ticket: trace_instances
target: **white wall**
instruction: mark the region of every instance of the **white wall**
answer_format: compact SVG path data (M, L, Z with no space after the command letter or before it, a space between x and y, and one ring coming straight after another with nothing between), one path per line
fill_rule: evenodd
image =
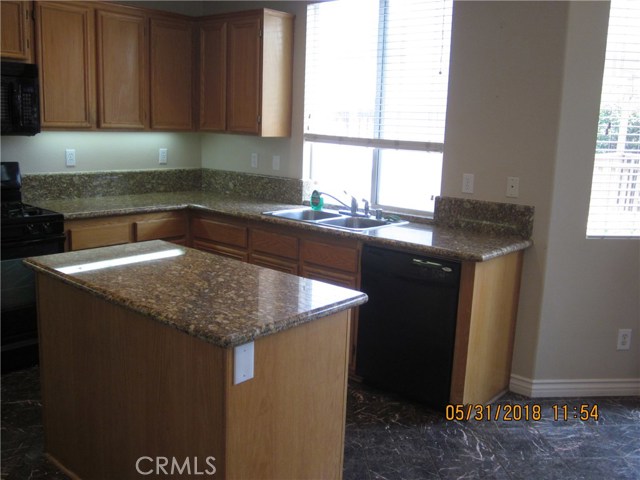
M631 384L640 377L639 342L640 245L638 241L585 240L585 234L608 15L608 2L455 2L454 27L442 194L461 197L462 173L475 173L475 193L468 198L505 202L506 176L520 176L520 198L514 202L535 206L534 247L526 252L512 372L534 393L572 387L565 379L600 388L600 380L622 379ZM616 352L617 328L634 328L634 346L628 352Z
M616 240L586 239L584 233L588 215L596 124L599 105L608 13L608 5L604 2L574 2L570 7L560 115L559 138L555 164L547 269L545 276L539 336L539 349L535 365L535 378L540 379L573 378L603 379L640 377L640 312L638 308L640 243L636 240ZM618 328L632 328L635 334L634 348L629 351L616 351L617 332Z
M43 132L32 137L3 136L1 140L1 158L5 161L19 161L22 173L69 172L111 170L171 168L200 168L201 162L200 135L195 133L134 132L128 133L102 132ZM76 150L76 167L72 168L65 167L65 151L68 147ZM168 165L158 165L158 148L168 148Z

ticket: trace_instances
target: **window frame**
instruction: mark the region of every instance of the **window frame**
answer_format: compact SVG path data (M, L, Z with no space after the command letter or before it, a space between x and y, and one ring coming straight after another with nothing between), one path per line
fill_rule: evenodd
M370 189L370 208L375 209L385 209L400 213L405 213L417 215L432 215L434 211L401 207L393 205L386 205L379 202L379 194L381 178L381 149L389 150L418 151L426 153L435 153L444 154L444 142L437 142L385 139L381 137L383 110L383 95L385 84L384 77L385 59L385 49L389 26L381 14L379 15L378 28L378 38L383 40L377 42L376 55L377 63L376 90L373 138L350 137L320 134L316 133L306 133L307 125L303 137L303 142L310 147L303 149L308 153L312 172L313 168L313 143L372 148L372 167ZM389 0L378 0L378 6L379 12L386 11ZM446 61L448 66L450 59L450 54ZM305 120L308 114L305 110Z

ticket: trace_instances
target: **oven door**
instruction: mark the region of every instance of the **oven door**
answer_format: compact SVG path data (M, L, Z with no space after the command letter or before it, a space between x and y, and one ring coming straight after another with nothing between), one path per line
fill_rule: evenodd
M57 235L43 239L21 242L6 243L2 245L2 260L0 264L1 286L1 317L0 321L1 333L2 373L32 366L38 363L38 343L37 322L35 276L33 271L24 266L22 258L63 252L64 248L65 235Z

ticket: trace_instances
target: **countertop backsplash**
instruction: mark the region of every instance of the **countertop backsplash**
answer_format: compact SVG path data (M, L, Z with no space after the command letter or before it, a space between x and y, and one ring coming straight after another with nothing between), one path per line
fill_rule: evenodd
M92 197L99 197L153 193L192 191L199 191L290 204L300 204L311 195L311 182L303 180L201 168L194 169L178 169L82 172L74 173L22 174L24 202L32 203L42 200L59 200Z
M434 221L438 225L478 232L507 235L514 235L526 239L531 239L535 207L531 206L448 197L436 197Z
M169 169L38 174L23 174L23 198L26 203L35 203L46 200L67 200L97 197L114 197L127 195L156 194L182 192L200 192L222 196L253 199L259 202L270 202L293 205L301 205L309 199L314 184L309 180L305 180L202 168L188 169ZM525 239L531 239L533 225L534 207L529 206L450 197L436 197L434 219L420 218L406 218L410 221L420 223L431 223L456 229L500 235L516 236Z

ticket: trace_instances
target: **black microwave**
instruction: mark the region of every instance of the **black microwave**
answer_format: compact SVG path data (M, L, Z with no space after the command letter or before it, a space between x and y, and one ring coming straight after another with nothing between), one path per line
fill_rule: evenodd
M1 135L26 135L31 136L40 132L39 96L38 71L37 65L22 63L1 61Z

